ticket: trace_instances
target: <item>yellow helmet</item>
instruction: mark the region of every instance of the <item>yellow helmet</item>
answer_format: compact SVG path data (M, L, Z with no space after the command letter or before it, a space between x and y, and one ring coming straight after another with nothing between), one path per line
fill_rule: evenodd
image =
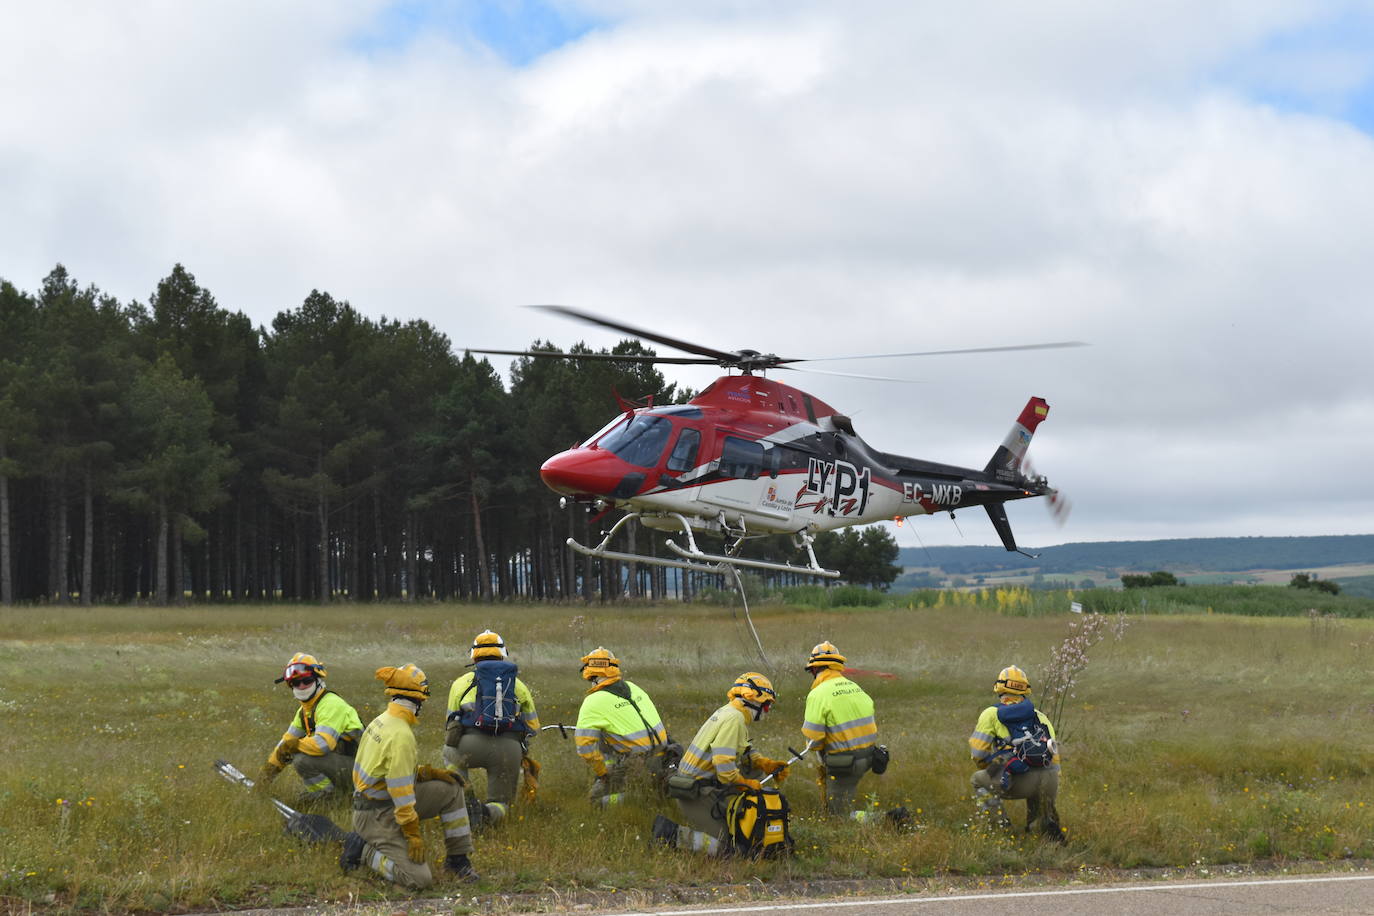
M814 646L805 666L808 670L814 668L825 668L843 671L847 659L841 654L834 644L828 641L824 641Z
M999 696L1006 695L1028 696L1031 692L1029 681L1024 671L1016 666L1012 665L1002 669L994 686L994 693Z
M427 700L431 694L425 673L411 662L401 667L386 666L376 670L375 677L385 685L385 694L390 697L402 697L422 701Z
M620 662L611 652L603 647L600 647L581 658L581 675L583 679L590 681L597 677L606 678L620 677Z
M306 653L296 652L286 666L281 677L275 679L274 683L291 682L312 677L322 679L327 678L327 672L323 665L312 655Z
M492 630L485 630L474 639L471 649L470 657L473 663L486 659L503 659L507 657L507 652L502 638Z
M769 678L759 672L747 672L737 677L726 695L729 699L739 698L747 705L756 708L760 707L767 708L776 700L776 693Z

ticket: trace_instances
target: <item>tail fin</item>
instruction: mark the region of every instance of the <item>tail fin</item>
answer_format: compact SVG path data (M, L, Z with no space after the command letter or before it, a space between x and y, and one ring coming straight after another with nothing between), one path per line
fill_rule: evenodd
M985 469L985 473L995 481L1014 484L1022 477L1022 462L1032 437L1039 423L1045 419L1050 407L1044 399L1032 396Z

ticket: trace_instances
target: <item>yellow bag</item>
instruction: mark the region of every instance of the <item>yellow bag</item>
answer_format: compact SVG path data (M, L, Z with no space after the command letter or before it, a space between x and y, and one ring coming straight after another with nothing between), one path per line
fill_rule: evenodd
M784 796L774 788L740 790L728 799L726 807L727 838L734 854L756 857L769 857L790 853L792 845L789 829L789 806Z

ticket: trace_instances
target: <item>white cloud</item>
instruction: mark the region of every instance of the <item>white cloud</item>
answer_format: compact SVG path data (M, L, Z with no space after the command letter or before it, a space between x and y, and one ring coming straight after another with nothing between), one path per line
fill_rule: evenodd
M1360 474L1373 398L1364 365L1374 320L1361 300L1374 283L1374 141L1350 125L1315 114L1278 110L1216 74L1259 67L1273 38L1345 10L1344 4L1049 3L1009 13L1004 4L584 4L608 24L521 69L434 32L393 50L358 52L355 41L383 7L378 3L6 4L11 33L0 59L0 276L32 289L56 261L122 298L141 298L180 260L226 305L265 323L318 286L375 315L428 318L460 345L520 347L537 338L609 345L616 337L516 308L522 302L563 301L710 344L817 356L1074 339L1091 340L1092 349L817 367L921 378L925 384L903 388L817 376L785 376L855 416L860 432L881 449L981 466L1029 394L1045 395L1054 409L1034 448L1042 471L1073 489L1076 516L1062 533L1031 520L1035 506L1012 509L1022 541L1225 534L1374 532L1374 507L1347 491ZM1293 87L1333 92L1363 79L1349 59L1287 50L1276 72ZM1271 495L1310 473L1325 483L1304 499Z

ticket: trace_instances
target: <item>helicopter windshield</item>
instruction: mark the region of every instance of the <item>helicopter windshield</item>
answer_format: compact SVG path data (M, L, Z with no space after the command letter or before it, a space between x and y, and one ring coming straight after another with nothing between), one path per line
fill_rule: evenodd
M594 445L604 436L616 427L626 422L626 415L621 415L612 420L591 436L581 443L582 447L590 447Z
M617 426L603 436L597 443L598 447L608 450L627 463L641 467L654 467L665 448L672 429L671 422L661 417L640 414L624 426Z

